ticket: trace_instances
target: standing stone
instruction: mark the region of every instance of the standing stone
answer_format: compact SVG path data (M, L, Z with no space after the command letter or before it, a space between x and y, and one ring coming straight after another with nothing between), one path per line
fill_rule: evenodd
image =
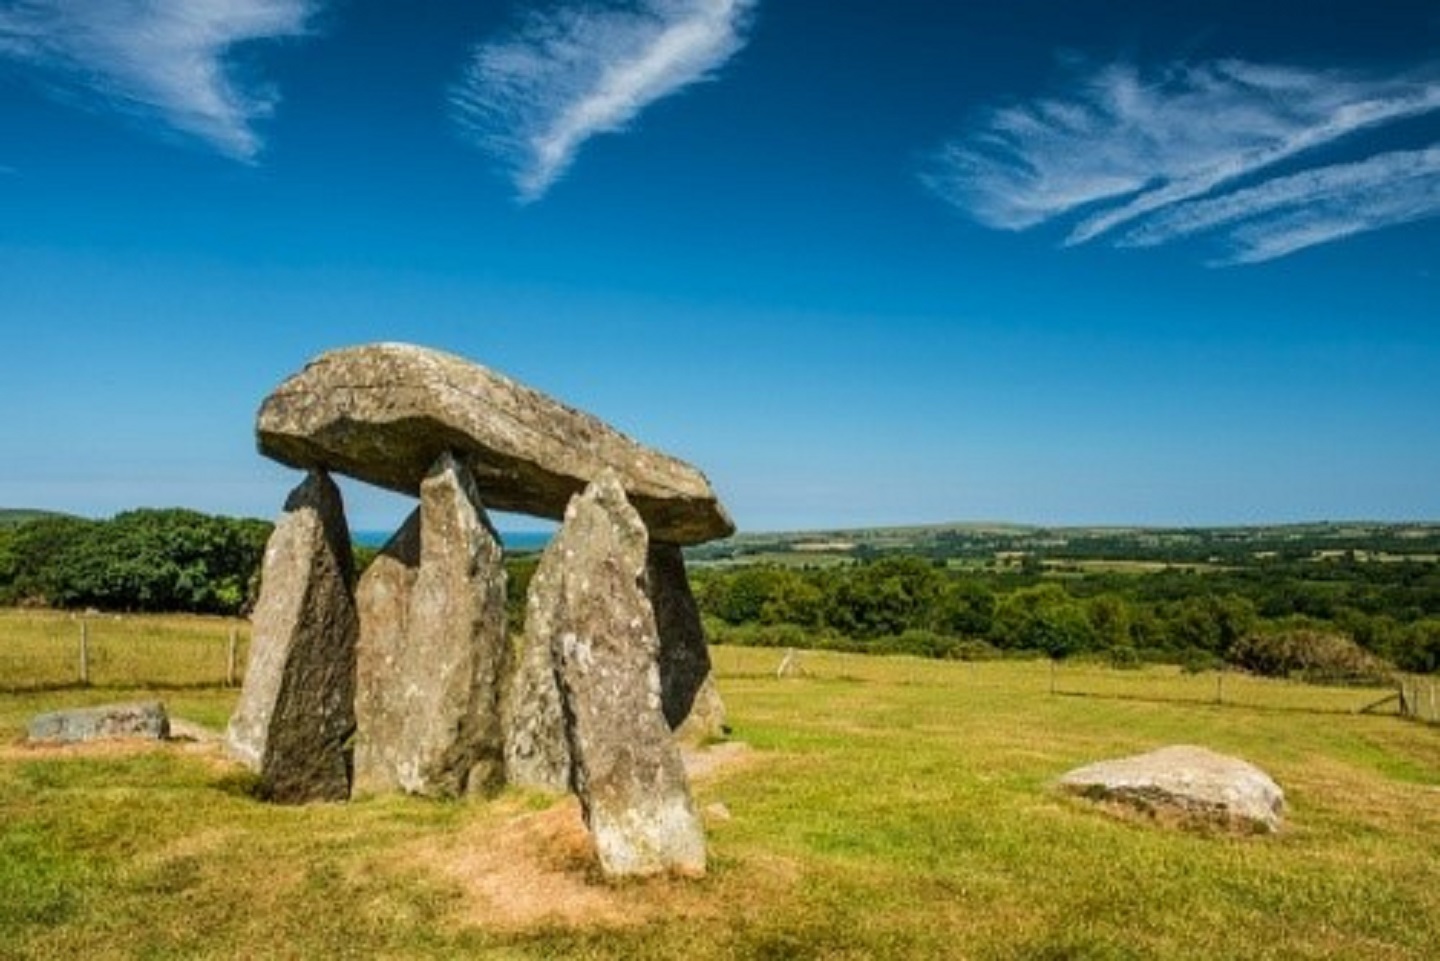
M648 537L643 521L628 501L618 477L607 470L567 507L564 525L541 559L547 575L537 603L550 611L550 644L565 710L575 792L579 795L604 873L611 878L669 872L703 874L706 856L703 828L691 798L680 754L663 715L658 663L659 644L653 610L644 589Z
M507 685L502 704L502 718L505 734L506 779L512 785L557 793L567 792L571 786L571 754L565 731L565 715L550 642L555 633L555 596L560 587L561 565L547 552L533 575L527 594L525 629L515 656L514 669Z
M362 768L359 784L362 790L400 789L413 794L450 797L497 788L503 781L503 744L499 720L499 691L506 659L505 584L502 549L488 521L468 469L447 453L439 458L420 488L418 566L413 536L404 531L394 540L395 552L363 588L365 626L362 683L357 702Z
M325 472L315 469L291 494L266 548L261 593L254 613L250 660L240 700L226 733L229 752L260 774L261 795L285 803L344 799L349 796L351 760L348 742L355 728L353 708L358 618L350 585L353 574L351 544L339 490Z
M672 729L682 733L682 739L699 741L723 735L725 718L723 705L711 679L711 664L699 610L690 586L681 549L678 545L652 541L647 554L646 579L648 595L653 608L659 636L659 664L662 706L666 721Z
M388 793L400 790L398 776L404 709L403 689L396 681L408 634L411 598L420 563L421 514L417 507L376 556L362 576L355 592L360 620L360 632L357 650L355 767L354 790L356 794Z

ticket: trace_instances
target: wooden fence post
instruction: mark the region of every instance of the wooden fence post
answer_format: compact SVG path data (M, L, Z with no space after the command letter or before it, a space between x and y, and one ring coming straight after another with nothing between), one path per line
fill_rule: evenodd
M1216 691L1216 703L1220 705L1224 704L1223 693L1224 667L1222 666L1217 670Z
M1053 697L1057 692L1057 679L1058 661L1052 657L1050 661L1050 693Z
M237 680L237 659L238 631L233 625L229 634L227 652L226 686L232 688L236 686Z
M89 641L88 620L82 616L80 620L79 665L79 682L81 686L89 686L90 681L89 672Z

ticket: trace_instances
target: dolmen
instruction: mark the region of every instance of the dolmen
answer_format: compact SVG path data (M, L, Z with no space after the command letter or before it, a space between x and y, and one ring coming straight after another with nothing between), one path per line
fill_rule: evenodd
M307 474L290 496L267 547L245 686L226 735L230 753L258 773L260 794L277 802L301 803L396 792L443 799L485 793L507 786L578 794L604 873L612 877L705 871L705 840L681 760L678 740L719 734L725 720L680 548L732 534L734 526L702 472L632 440L601 421L463 358L416 346L385 342L324 353L278 387L261 405L256 430L260 452ZM419 504L358 580L336 472L416 497ZM523 636L508 636L503 546L487 511L527 513L562 522L531 579Z

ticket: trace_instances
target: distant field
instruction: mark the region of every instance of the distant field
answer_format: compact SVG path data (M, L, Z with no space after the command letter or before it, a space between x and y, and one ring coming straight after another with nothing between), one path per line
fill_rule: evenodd
M1429 959L1440 940L1440 728L1351 713L1358 692L1262 682L1266 706L1250 706L1249 681L1226 677L1224 706L1198 679L1171 671L1052 674L1046 662L972 664L803 652L793 676L775 677L783 651L721 647L713 651L741 753L696 784L697 803L708 812L713 869L704 881L597 885L574 808L523 795L460 805L396 799L294 809L263 806L247 794L248 780L205 745L37 752L15 743L29 715L63 705L149 695L148 688L0 694L0 956L8 958L480 957L505 959L1266 958ZM1287 791L1291 823L1277 838L1185 833L1107 814L1053 791L1054 779L1076 765L1172 743L1195 743L1244 757L1267 769ZM220 729L237 694L219 689L161 691L174 713ZM1163 691L1169 702L1090 688L1099 678Z
M217 686L242 680L248 649L250 631L248 622L241 619L190 615L120 615L0 608L0 692L59 687L80 683L82 664L89 684L105 687L148 685L166 687ZM234 671L231 662L231 638L234 642Z

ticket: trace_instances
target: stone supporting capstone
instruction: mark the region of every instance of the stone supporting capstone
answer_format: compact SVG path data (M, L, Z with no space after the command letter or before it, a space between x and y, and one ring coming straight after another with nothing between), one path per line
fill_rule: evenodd
M699 610L690 586L681 549L677 544L651 541L647 555L646 574L647 593L653 608L659 636L659 665L662 706L667 723L685 739L698 741L723 735L725 719L723 706L711 680L711 664Z
M611 878L666 873L703 874L706 856L703 827L692 802L681 756L663 713L658 657L660 647L654 612L644 589L648 542L645 524L628 501L617 476L607 470L569 504L563 525L540 561L547 575L536 603L549 611L549 642L564 709L573 790L578 794L604 873Z
M355 648L360 628L351 587L353 564L350 539L339 490L325 472L314 469L292 493L266 547L261 594L253 615L250 659L240 700L226 732L229 752L260 775L259 792L264 797L283 803L346 799L350 794L351 755L348 743L354 729Z
M355 593L361 622L357 650L355 755L354 760L354 793L359 794L379 794L401 791L398 771L401 764L404 690L397 682L405 656L412 595L420 563L420 511L417 507L371 562L360 579Z
M502 719L505 735L506 776L509 783L524 788L560 793L571 790L571 755L565 732L566 723L550 640L554 637L558 595L565 568L563 559L546 552L533 575L527 592L524 630L516 646L512 672L502 700Z
M499 694L507 656L503 554L467 467L447 452L438 459L421 485L418 523L412 518L367 572L359 590L362 626L357 706L357 788L363 791L401 790L418 795L453 797L497 788L504 780L503 743L500 725Z

